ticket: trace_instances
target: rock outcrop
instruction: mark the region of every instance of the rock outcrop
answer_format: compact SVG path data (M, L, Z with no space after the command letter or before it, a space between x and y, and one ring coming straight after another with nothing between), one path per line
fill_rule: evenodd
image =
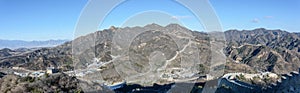
M0 92L3 93L45 93L62 92L66 92L70 93L71 92L78 93L82 92L82 89L77 85L79 81L79 80L74 77L69 76L65 74L59 73L60 74L55 74L47 76L46 75L40 78L25 77L21 77L14 75L7 75L0 79Z

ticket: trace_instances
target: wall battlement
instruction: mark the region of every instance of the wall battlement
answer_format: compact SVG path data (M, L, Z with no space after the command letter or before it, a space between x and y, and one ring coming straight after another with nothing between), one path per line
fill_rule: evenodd
M272 84L271 86L267 86L269 87L263 91L265 92L272 93L299 93L300 91L300 67L298 72L296 71L290 72L292 73L284 74L282 75L280 80L277 81L276 84Z
M276 83L272 83L269 87L268 85L264 90L262 87L256 85L250 84L234 79L230 79L230 75L224 75L222 79L219 82L219 87L224 86L224 85L229 86L232 90L236 92L255 93L300 93L300 69L299 67L298 71L294 71L287 74L285 74L281 75L281 77ZM234 74L241 74L239 73L231 73Z

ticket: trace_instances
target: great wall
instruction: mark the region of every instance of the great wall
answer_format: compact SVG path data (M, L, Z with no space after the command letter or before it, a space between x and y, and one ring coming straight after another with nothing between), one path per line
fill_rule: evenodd
M262 88L261 90L261 87L254 85L243 82L236 79L230 79L230 76L233 75L242 74L240 73L228 73L230 74L225 74L219 81L219 87L226 87L232 91L235 92L251 93L257 93L261 92Z
M222 79L219 80L219 87L223 87L225 86L233 92L240 93L300 93L300 76L299 71L300 73L300 67L298 72L294 71L290 73L281 75L281 77L276 83L272 83L272 85L268 86L266 87L268 88L263 88L259 86L243 82L236 79L230 79L230 75L233 74L241 74L239 73L233 73L224 75Z
M298 71L299 72L294 71L288 74L286 74L282 75L280 80L279 80L275 83L268 87L264 92L273 93L300 93L300 77L299 73L300 71L300 67Z

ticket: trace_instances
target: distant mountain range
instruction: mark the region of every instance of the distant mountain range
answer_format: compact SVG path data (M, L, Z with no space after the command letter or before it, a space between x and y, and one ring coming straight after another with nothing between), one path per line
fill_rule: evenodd
M69 40L55 40L39 41L30 41L14 40L1 40L0 38L0 49L5 48L15 49L20 48L30 48L45 47L52 47L63 44L64 43Z

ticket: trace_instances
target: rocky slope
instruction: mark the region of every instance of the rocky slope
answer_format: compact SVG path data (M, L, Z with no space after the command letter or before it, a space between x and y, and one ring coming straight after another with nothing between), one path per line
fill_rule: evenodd
M125 78L132 83L145 84L152 85L154 81L157 83L167 83L166 79L170 78L170 76L177 76L171 79L184 79L184 77L191 77L192 75L196 75L192 77L197 77L196 73L197 74L208 74L209 68L208 70L210 59L209 61L210 48L208 40L208 34L199 32L194 32L190 30L180 26L176 24L171 24L167 26L163 27L155 24L151 24L144 27L122 28L117 28L113 27L109 29L102 31L93 33L88 35L89 38L82 37L77 39L73 41L73 51L75 55L73 55L74 59L80 61L75 62L75 69L82 69L91 67L95 64L105 63L107 64L97 67L101 69L100 73L104 81L111 81L108 83L119 82ZM129 34L133 35L138 32L142 32L139 36L133 37L128 37L123 34ZM192 35L196 35L189 39L182 32L186 32ZM172 41L171 37L176 40L183 41L177 46L176 42ZM143 78L138 75L143 75L150 78ZM94 76L87 75L86 77L89 78ZM95 59L99 61L91 61L91 59ZM195 60L200 58L201 62L197 61ZM164 34L158 30L165 31ZM126 39L118 39L118 37L124 38ZM191 60L193 61L182 61L185 60ZM132 40L132 43L128 42L128 41ZM162 74L164 79L161 78ZM126 51L127 48L130 51ZM194 56L196 55L202 55L200 56ZM190 62L196 62L194 63L188 63ZM147 73L145 74L139 74L141 73ZM148 68L151 66L153 68ZM159 60L163 59L164 61ZM113 40L117 39L117 41ZM200 51L193 51L198 50ZM161 51L157 52L154 51Z
M12 50L8 48L4 48L0 50L0 58L4 58L17 55L22 55L24 53L29 52L33 50L35 49L33 49L21 48Z
M44 76L39 78L25 77L21 77L14 75L7 75L4 77L0 79L0 92L3 93L21 93L19 92L26 93L52 93L56 92L71 93L78 93L82 92L81 88L77 87L80 85L77 85L79 81L79 80L74 77L71 77L65 74L60 73L58 74L48 76Z
M297 34L279 30L268 30L261 28L259 29L239 31L235 30L226 31L225 33L227 40L228 46L226 49L226 54L230 60L237 63L246 64L250 66L252 68L259 71L271 71L279 74L288 73L292 71L296 71L300 66L300 56L299 52L300 48L300 42L299 37Z
M37 70L46 69L46 67L52 66L56 67L60 66L64 66L68 64L72 64L71 55L71 46L70 42L68 42L64 44L56 47L50 48L44 48L38 49L28 53L27 52L21 55L15 55L1 58L0 62L0 66L3 67L22 67L27 68L33 70Z

